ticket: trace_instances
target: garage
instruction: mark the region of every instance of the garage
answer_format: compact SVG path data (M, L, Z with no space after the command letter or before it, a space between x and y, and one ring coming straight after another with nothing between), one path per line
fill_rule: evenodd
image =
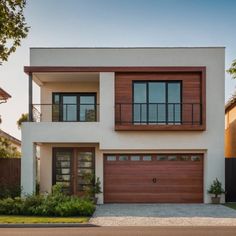
M104 202L107 203L203 203L203 154L106 154L104 157Z

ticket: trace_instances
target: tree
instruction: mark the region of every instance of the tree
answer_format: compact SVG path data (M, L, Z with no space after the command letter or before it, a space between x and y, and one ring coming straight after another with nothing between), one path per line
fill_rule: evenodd
M16 48L21 45L21 40L27 36L29 29L25 21L25 18L23 14L23 11L26 5L26 0L0 0L0 63L1 65L2 61L7 61L9 56L12 52L15 52Z
M17 123L18 129L22 129L21 128L23 122L27 122L28 120L28 113L24 113L26 114L22 114L20 118L18 119Z
M3 137L0 137L0 157L3 158L19 158L21 155L19 151L18 151L16 147L15 147L11 144L10 140Z
M236 60L234 60L231 65L231 67L226 71L231 74L233 79L236 79Z

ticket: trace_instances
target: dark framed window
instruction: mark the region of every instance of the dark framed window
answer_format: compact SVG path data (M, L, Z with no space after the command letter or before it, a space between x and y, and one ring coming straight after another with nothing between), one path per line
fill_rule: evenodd
M52 121L60 121L77 122L75 121L84 122L91 122L96 121L96 112L97 114L96 107L96 93L53 93L52 119Z
M181 124L181 114L182 86L181 81L133 81L133 123L136 124Z

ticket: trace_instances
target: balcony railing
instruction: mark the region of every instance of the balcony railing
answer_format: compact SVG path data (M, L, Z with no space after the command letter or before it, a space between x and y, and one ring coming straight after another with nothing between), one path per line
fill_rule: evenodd
M56 122L97 122L99 119L99 104L33 104L32 109L33 117L33 121L36 122L40 122L44 121L49 122L49 121Z
M199 103L119 103L115 105L115 119L116 125L202 125L202 105Z

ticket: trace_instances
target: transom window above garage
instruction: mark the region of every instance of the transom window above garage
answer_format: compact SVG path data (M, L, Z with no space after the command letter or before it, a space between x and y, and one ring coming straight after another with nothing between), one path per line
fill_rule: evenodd
M105 161L108 162L123 162L125 163L130 161L134 163L137 162L146 162L144 163L153 162L165 162L169 161L174 162L174 161L181 162L201 162L202 160L202 154L106 154L105 157Z

